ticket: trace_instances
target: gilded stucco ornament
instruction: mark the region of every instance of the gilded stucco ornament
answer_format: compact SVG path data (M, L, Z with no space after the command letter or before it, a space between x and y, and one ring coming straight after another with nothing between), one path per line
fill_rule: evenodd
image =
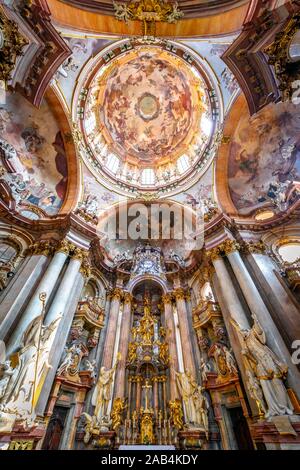
M134 1L127 3L113 2L116 20L127 22L134 20L142 21L142 32L143 36L155 35L155 26L156 22L161 22L174 23L183 18L184 14L178 8L178 4L160 0L143 0L139 1Z
M283 100L290 100L295 90L292 83L300 79L300 70L299 65L300 59L293 62L289 56L289 49L294 36L300 27L300 13L296 13L288 22L283 30L276 34L275 40L265 51L269 58L269 64L273 65L276 76L280 83L279 88L283 95Z
M15 22L8 19L4 13L3 9L0 7L0 81L4 81L6 83L11 79L11 75L15 66L17 58L23 53L23 49L28 42L20 33L19 27Z

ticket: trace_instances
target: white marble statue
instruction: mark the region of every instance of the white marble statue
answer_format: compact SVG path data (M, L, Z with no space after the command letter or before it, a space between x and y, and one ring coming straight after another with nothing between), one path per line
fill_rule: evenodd
M293 408L291 404L285 387L283 381L287 375L288 367L279 360L266 344L266 336L255 314L253 316L254 323L251 329L242 329L234 319L231 323L234 325L241 337L244 346L242 352L245 358L245 362L247 363L260 384L267 407L266 418L281 415L293 415Z
M103 366L100 370L97 383L94 390L92 397L92 403L95 407L94 415L96 416L98 424L99 424L104 420L108 418L108 406L112 396L112 390L113 380L116 368L120 358L119 354L116 361L114 365L111 369L107 369Z
M230 374L233 375L237 375L238 373L238 371L235 359L233 355L232 350L230 350L225 346L223 346L223 349L225 357L226 365Z
M43 315L39 315L32 320L26 329L23 335L20 349L18 352L18 365L14 368L7 369L9 380L5 379L6 385L2 381L3 387L2 394L0 401L2 411L6 412L10 414L15 414L15 418L21 418L31 423L35 418L34 408L35 396L40 381L44 373L51 367L48 363L48 359L49 353L59 321L61 317L56 318L49 326L43 325Z
M201 376L203 384L204 383L208 381L207 373L211 371L211 368L209 364L210 363L206 363L203 358L201 358L200 367Z
M193 395L195 391L195 384L191 375L189 372L179 372L175 371L176 377L177 386L185 406L186 418L187 423L197 423L197 414L194 401Z
M208 415L209 403L207 397L203 394L204 388L199 385L197 385L193 395L194 405L195 403L196 415L196 424L200 424L199 425L204 427L206 433L208 433L209 428L208 419Z

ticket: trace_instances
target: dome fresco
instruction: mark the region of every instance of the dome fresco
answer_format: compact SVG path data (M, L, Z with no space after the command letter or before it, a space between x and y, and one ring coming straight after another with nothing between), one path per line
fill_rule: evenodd
M166 156L174 156L181 144L187 144L191 137L190 132L194 118L194 112L190 87L190 80L184 68L177 68L166 58L161 58L161 51L142 49L134 58L118 67L113 69L107 79L103 100L99 106L100 120L104 125L118 153L122 156L132 156L144 162L151 162Z
M82 104L84 111L84 119L79 122L83 138L88 148L88 155L82 155L92 165L95 176L101 174L100 181L117 181L132 191L156 191L177 181L195 177L196 164L202 166L210 158L209 149L213 141L218 123L217 113L213 111L219 106L217 94L213 89L211 79L200 63L181 46L157 40L153 45L141 40L131 41L126 49L123 42L116 43L96 59L89 70L84 70L84 83L86 98Z

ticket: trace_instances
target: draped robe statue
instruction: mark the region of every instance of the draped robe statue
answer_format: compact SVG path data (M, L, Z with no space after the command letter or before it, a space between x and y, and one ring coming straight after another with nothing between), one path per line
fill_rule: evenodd
M119 360L120 360L120 356L118 354L115 364L111 369L107 369L103 366L100 370L98 380L92 396L92 403L95 407L94 416L96 416L97 421L99 424L105 419L109 419L107 412L109 403L111 399L112 393L112 387L114 374Z
M285 364L281 363L275 354L270 350L266 344L266 336L255 314L253 316L254 323L251 329L243 329L232 319L232 323L240 334L244 345L242 352L250 368L258 380L262 390L268 409L266 413L266 418L279 415L293 415L293 409L283 382L287 374L288 368Z
M187 371L187 373L183 372L176 372L175 370L177 385L178 389L185 405L186 417L188 423L197 423L197 414L194 401L193 396L195 389L195 385L191 376Z
M35 394L44 371L51 367L48 363L49 352L52 344L57 327L57 325L60 320L61 316L56 319L48 326L43 325L43 315L39 315L33 319L27 327L23 335L20 348L18 352L18 365L14 368L9 367L9 379L2 390L0 401L2 412L14 415L17 418L23 418L29 425L35 419L34 406Z

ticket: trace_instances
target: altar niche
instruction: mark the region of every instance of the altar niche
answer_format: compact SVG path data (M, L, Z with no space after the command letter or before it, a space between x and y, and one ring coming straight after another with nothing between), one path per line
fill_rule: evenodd
M163 305L161 299L162 292L153 284L135 288L134 297L133 324L131 330L126 367L127 371L127 413L124 430L124 444L169 444L173 440L168 411L168 402L170 398L168 394L169 360L169 350L164 319Z

